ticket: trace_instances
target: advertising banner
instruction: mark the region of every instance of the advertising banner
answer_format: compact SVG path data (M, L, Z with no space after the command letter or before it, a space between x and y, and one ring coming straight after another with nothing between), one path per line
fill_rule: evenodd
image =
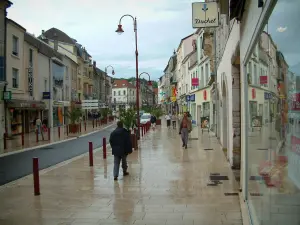
M201 126L202 130L204 128L209 128L209 117L201 117Z
M192 86L199 86L199 79L197 78L192 78Z

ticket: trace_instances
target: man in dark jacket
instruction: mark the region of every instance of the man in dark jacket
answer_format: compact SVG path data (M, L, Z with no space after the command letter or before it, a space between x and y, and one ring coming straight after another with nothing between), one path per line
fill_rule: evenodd
M112 148L112 153L114 156L114 172L113 170L114 176L114 180L118 179L120 163L122 161L123 176L126 176L130 174L127 171L128 166L127 165L127 155L132 153L132 145L131 141L130 132L123 128L123 124L122 121L118 121L117 126L117 128L111 133L109 141Z

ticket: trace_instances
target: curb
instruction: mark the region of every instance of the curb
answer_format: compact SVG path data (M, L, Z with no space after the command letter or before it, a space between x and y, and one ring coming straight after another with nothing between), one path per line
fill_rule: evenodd
M79 138L85 137L89 135L93 134L108 128L114 125L114 123L107 126L102 128L103 129L98 130L85 134L75 137L74 137L67 139L46 144L32 147L27 148L18 150L16 151L0 154L0 158L15 154L23 153L24 152L33 150L50 146L66 142L78 139Z
M72 158L56 164L41 170L39 170L39 175L43 175L51 171L59 168L69 164L77 160L86 156L88 156L89 152L87 152L80 155L76 156ZM2 191L7 188L10 188L16 185L17 185L18 182L28 179L32 179L32 173L23 177L0 186L0 191ZM103 150L103 146L99 148L93 150L93 153L96 153L102 150ZM111 148L109 143L108 145L107 143L106 148L107 150Z

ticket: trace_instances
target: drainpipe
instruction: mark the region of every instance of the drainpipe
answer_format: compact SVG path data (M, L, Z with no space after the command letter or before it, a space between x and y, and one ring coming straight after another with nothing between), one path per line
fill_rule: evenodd
M6 55L7 51L7 12L5 8L4 11L5 16L4 23L4 57L4 77L5 75L4 80L5 80L4 89L2 90L6 91L7 89L7 78L6 74L7 70L6 71L7 65ZM7 113L7 104L5 100L4 102L4 113L5 131L6 135L7 135L8 129L8 125L7 118L8 120Z
M214 64L215 80L216 87L215 92L215 96L216 108L215 106L216 112L216 117L215 115L216 121L214 121L216 125L216 129L215 134L217 138L218 136L218 132L219 116L219 102L218 97L219 94L217 90L218 90L218 86L217 71L217 50L216 46L217 42L216 39L217 31L216 29L218 28L215 28L213 33L214 37Z

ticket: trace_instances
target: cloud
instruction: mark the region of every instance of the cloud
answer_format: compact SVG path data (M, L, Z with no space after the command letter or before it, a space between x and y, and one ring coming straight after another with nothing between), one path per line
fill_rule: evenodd
M281 33L286 31L287 29L287 27L281 27L281 26L277 28L277 31Z
M193 32L191 21L191 0L111 0L107 1L97 0L26 0L20 1L12 0L14 4L8 11L8 17L19 23L26 28L28 32L33 33L37 36L41 34L41 30L46 30L55 27L63 31L83 45L102 68L109 64L115 65L119 70L123 70L121 74L134 75L135 61L135 48L134 39L133 22L130 17L123 17L122 22L123 28L125 32L120 36L115 33L120 17L125 14L128 13L136 17L138 24L138 44L140 69L149 70L154 76L159 77L173 52L178 47L180 40Z

